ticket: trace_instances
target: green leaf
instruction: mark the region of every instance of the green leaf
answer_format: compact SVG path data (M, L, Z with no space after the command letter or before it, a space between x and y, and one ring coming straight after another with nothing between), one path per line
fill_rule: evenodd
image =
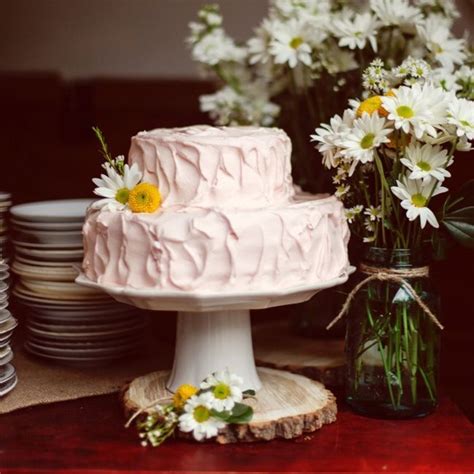
M232 413L228 411L222 411L220 412L214 409L211 410L211 415L216 418L221 420L227 422L228 420L232 415Z
M445 204L443 211L443 217L441 220L441 224L455 241L468 248L474 248L474 180L470 180L462 186L458 193L452 196L452 199L448 199Z
M250 406L240 403L236 403L232 411L232 414L227 420L228 423L241 424L249 423L253 416L253 410Z

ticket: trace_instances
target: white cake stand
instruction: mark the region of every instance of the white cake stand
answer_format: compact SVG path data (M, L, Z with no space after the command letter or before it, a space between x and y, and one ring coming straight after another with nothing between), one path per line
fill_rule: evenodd
M258 391L263 387L255 365L253 351L250 318L250 309L262 309L307 301L319 291L344 283L348 278L349 272L336 278L322 282L284 289L224 293L167 291L148 289L135 289L99 284L90 280L82 272L75 281L79 284L103 290L118 301L136 306L144 309L160 311L178 311L177 336L173 367L165 387L172 392L183 383L197 385L210 373L227 368L244 379L244 388Z

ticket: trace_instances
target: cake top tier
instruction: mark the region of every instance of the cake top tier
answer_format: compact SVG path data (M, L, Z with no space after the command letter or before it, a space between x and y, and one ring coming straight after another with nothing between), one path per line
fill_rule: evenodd
M142 132L133 137L128 159L130 164L137 163L144 173L144 181L157 185L161 191L163 208L175 205L211 207L261 207L286 202L293 194L293 185L291 177L291 142L284 131L276 128L246 127L215 127L198 125L184 128L160 129Z

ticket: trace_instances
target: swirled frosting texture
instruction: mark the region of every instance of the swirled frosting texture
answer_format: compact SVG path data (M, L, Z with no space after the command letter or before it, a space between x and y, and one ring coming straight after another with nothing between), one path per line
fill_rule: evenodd
M89 278L100 283L135 288L209 292L283 288L327 280L341 275L348 268L347 245L349 234L341 203L333 197L295 197L284 205L260 209L223 209L199 207L174 207L155 214L134 214L130 212L91 211L84 226L85 255L82 269Z
M161 192L163 208L178 205L210 207L258 208L276 205L288 201L294 193L291 176L291 142L283 130L274 128L244 127L213 127L201 125L183 128L159 129L140 133L133 137L128 159L130 164L137 163L144 172L144 180L158 186Z

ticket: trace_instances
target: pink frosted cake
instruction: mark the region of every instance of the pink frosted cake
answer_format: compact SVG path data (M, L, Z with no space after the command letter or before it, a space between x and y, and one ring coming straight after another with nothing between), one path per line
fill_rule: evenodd
M173 291L222 292L286 288L320 282L338 277L348 270L347 244L349 233L341 204L334 196L317 196L295 193L291 177L291 142L283 131L276 128L191 126L186 128L160 129L140 133L133 138L128 158L129 165L136 163L143 172L143 181L157 185L162 197L161 207L154 213L134 213L130 211L90 210L84 226L84 273L90 279L104 285Z

